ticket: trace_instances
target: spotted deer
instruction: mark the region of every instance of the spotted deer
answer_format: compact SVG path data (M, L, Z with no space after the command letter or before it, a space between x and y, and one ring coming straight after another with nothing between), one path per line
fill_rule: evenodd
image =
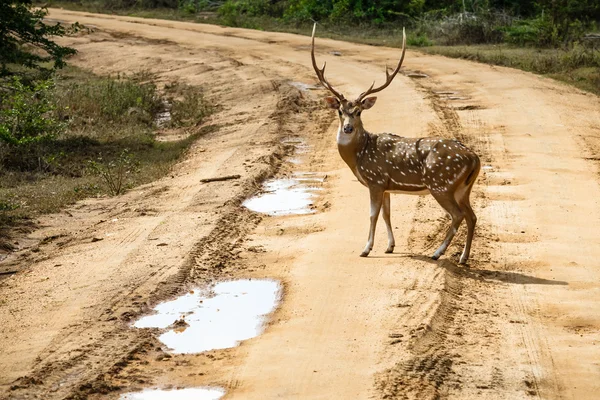
M467 224L467 239L459 262L464 265L468 259L477 218L470 205L470 193L480 170L480 161L477 155L458 141L438 138L407 138L388 133L372 134L365 129L361 120L361 113L373 107L378 97L366 97L387 88L399 72L405 56L406 44L405 32L403 30L403 44L401 57L395 70L390 74L386 66L386 81L381 86L374 88L375 81L368 90L360 94L356 100L349 101L330 84L325 77L325 64L319 70L315 59L314 50L316 23L313 28L311 50L312 65L321 84L335 96L325 98L328 107L337 110L339 117L339 128L337 134L337 142L340 155L359 181L370 190L370 229L367 243L360 256L364 257L368 256L373 247L375 230L380 211L383 205L383 218L387 228L388 242L386 253L393 253L395 243L390 218L390 193L401 193L417 195L431 194L450 216L452 221L444 241L431 257L435 260L444 254L464 218Z

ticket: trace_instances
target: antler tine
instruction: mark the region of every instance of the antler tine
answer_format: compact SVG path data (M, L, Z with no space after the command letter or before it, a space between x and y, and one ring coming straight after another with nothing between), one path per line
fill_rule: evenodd
M367 95L371 94L376 93L386 88L393 80L399 71L401 67L405 56L406 46L406 39L405 30L403 27L403 39L402 54L398 64L395 70L389 75L389 69L386 64L385 72L386 74L386 82L382 85L374 89L373 90L374 82L368 90L360 94L357 100L358 103L363 100Z
M326 61L320 70L317 66L315 57L314 53L314 49L316 26L316 22L313 27L312 35L311 52L312 65L321 83L341 101L344 101L345 99L343 95L335 90L332 85L328 82L324 75L326 65Z

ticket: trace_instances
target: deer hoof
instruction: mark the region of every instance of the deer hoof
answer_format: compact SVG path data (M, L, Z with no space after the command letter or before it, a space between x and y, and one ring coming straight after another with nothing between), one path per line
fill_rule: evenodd
M364 251L360 254L360 257L366 257L368 256L370 252Z
M392 247L390 247L384 252L388 254L393 253L394 249L393 245Z
M430 257L434 260L438 260L441 255L435 254Z

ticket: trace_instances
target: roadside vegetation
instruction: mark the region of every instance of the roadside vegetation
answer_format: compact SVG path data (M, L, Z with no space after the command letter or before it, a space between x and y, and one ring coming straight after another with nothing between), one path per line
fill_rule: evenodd
M180 19L238 27L307 34L314 22L320 23L319 36L378 45L401 46L402 26L407 27L409 47L420 47L422 51L498 65L508 66L546 75L575 85L600 95L600 2L595 0L398 0L123 0L52 0L49 4L74 9L135 15L145 17Z
M69 33L69 28L58 26L45 29L42 23L43 11L33 10L21 1L12 8L36 20L33 26L23 25L23 38L12 33L13 45L2 44L7 52L0 56L2 71L0 75L0 249L10 250L10 243L5 240L10 229L27 226L32 218L43 213L55 212L76 201L88 197L122 194L131 187L155 180L166 174L196 138L211 128L199 126L212 110L199 88L174 83L159 91L153 83L151 73L141 72L126 76L101 77L73 67L64 67L66 59L74 50L51 44L49 37ZM157 135L158 130L186 130L185 139L174 141L159 141ZM26 41L32 38L35 45L43 40L47 48L36 48Z

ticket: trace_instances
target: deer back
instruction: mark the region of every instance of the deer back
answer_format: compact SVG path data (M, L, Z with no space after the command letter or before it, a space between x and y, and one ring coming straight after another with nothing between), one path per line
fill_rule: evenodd
M365 145L357 154L357 170L364 184L369 187L374 186L386 191L412 192L417 193L427 190L434 192L441 192L450 191L466 179L468 174L472 171L479 162L477 156L458 141L445 139L429 138L406 138L391 134L372 134L368 133Z

